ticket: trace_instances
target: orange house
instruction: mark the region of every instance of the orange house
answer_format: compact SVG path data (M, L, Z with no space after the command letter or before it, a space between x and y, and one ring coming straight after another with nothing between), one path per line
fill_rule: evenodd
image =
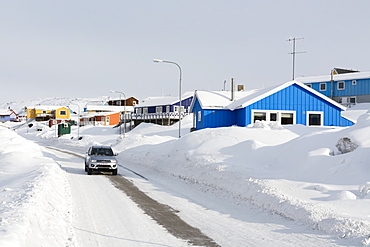
M120 120L120 112L98 112L94 113L91 113L83 117L82 117L80 121L81 125L93 124L94 125L101 125L108 126L115 125L119 124Z

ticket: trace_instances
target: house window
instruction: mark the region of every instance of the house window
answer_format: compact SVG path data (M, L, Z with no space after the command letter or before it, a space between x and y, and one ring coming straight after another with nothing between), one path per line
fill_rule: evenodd
M349 100L350 102L348 103L355 104L356 104L356 97L350 97Z
M170 106L166 106L166 112L169 113L170 111Z
M157 106L156 109L156 113L162 113L162 106Z
M295 124L295 112L293 111L288 111L268 110L264 111L260 110L255 110L257 111L252 110L252 119L253 123L257 121L257 120L270 122L271 121L278 122L283 125L286 124Z
M356 85L357 83L357 81L356 80L352 80L352 85Z
M136 108L135 110L136 114L141 114L142 112L142 108Z
M339 82L338 83L338 90L344 90L345 88L345 82L343 81Z
M175 106L175 112L179 112L179 106ZM181 106L181 112L184 112L184 106Z
M253 123L257 121L257 120L262 121L266 121L266 112L254 112L253 115Z
M61 111L60 112L61 117L62 116L66 116L67 114L65 110Z
M200 111L198 111L198 121L201 121L202 119L202 112Z
M322 126L323 124L323 112L307 112L307 125L310 126Z
M143 109L143 114L148 114L148 108L146 107L144 108Z
M281 124L284 125L289 124L293 124L294 122L294 114L292 113L281 113Z
M320 83L320 91L326 91L326 83Z

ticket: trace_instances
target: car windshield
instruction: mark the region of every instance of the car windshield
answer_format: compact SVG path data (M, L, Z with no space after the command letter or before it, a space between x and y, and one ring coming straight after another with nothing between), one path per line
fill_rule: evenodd
M107 148L93 148L91 154L92 155L98 155L109 156L113 156L113 151L111 149Z

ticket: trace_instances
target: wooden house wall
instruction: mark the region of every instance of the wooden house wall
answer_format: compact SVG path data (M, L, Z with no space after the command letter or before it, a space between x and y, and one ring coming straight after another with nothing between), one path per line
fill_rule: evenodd
M301 124L306 125L307 117L306 112L311 111L320 111L324 113L324 117L323 122L324 126L345 126L352 125L353 123L341 117L341 109L318 96L308 91L297 85L294 84L254 103L242 109L236 110L237 125L242 126L246 126L252 122L252 110L265 110L288 111L296 111L296 124Z
M312 88L328 97L342 97L351 96L370 95L370 78L364 78L366 79L360 79L338 80L334 80L332 85L331 81L316 82L310 83L304 83L307 84L311 84ZM338 90L338 82L344 82L345 86L343 90ZM320 84L325 82L326 86L326 90L321 92L320 88ZM355 85L352 84L353 81L357 81ZM332 90L333 88L333 92L331 92Z

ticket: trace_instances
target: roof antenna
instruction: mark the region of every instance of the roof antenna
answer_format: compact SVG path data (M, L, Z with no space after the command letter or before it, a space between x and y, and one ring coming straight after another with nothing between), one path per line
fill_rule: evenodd
M307 53L305 52L296 52L296 40L300 40L305 38L297 38L293 37L295 38L290 38L286 41L292 42L290 41L293 41L293 51L290 53L288 54L292 54L293 59L292 66L293 66L292 71L293 71L292 80L296 79L295 78L295 54L300 53Z

